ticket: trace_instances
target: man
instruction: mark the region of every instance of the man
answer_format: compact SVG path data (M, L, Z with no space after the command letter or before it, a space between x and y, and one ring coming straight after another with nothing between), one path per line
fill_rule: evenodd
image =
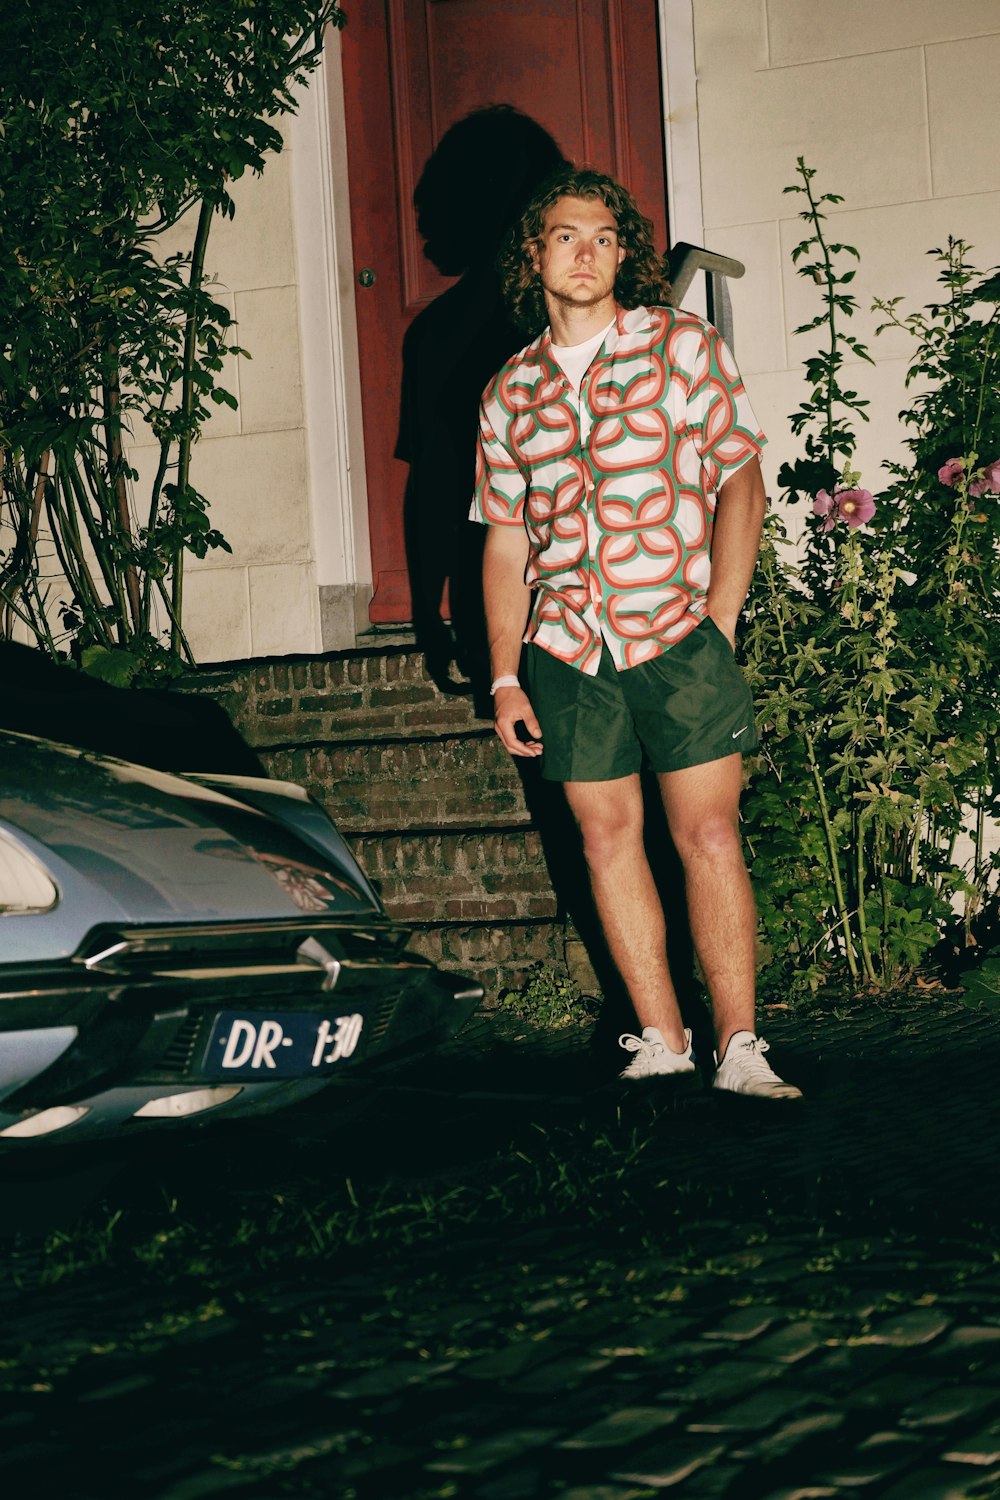
M754 1028L755 909L737 827L742 755L757 747L751 698L733 657L736 624L753 573L766 502L758 457L764 442L731 354L716 331L696 316L665 306L670 292L648 225L627 191L600 173L567 169L548 181L527 207L500 260L501 277L515 316L535 340L505 365L483 394L473 518L485 522L484 589L497 733L511 755L542 758L542 777L561 781L579 827L598 916L642 1030L619 1040L632 1057L620 1076L629 1079L694 1072L695 1062L667 964L663 911L645 853L640 768L643 755L656 773L669 826L683 866L692 934L712 1003L717 1042L716 1089L774 1099L799 1098L800 1091L774 1075ZM522 641L526 641L527 693L518 678Z

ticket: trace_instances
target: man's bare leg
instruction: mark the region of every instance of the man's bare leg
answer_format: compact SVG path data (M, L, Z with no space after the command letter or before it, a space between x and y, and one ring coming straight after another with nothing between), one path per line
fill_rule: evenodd
M565 783L566 795L581 832L595 904L607 945L624 983L641 1026L657 1027L669 1049L683 1053L687 1045L678 1002L667 964L664 913L643 845L644 811L640 780L637 774L609 781Z
M743 853L738 818L742 771L740 755L735 754L709 763L658 776L670 832L684 868L688 911L692 936L712 1002L718 1054L721 1058L734 1031L755 1031L755 959L756 911Z

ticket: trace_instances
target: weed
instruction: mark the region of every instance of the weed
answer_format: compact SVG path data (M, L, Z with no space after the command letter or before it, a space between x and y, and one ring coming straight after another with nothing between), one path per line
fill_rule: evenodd
M530 971L528 980L521 989L504 991L499 997L498 1008L519 1020L541 1028L556 1029L579 1024L593 1018L596 1013L596 1002L590 997L583 996L575 982L565 973L543 963L536 963Z

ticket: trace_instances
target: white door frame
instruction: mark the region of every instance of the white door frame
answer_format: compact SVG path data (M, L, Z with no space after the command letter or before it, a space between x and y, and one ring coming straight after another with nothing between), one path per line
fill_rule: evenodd
M298 96L299 108L290 129L291 171L306 434L309 465L309 501L319 602L321 650L350 649L368 626L368 604L373 594L349 203L340 32L331 28L320 64Z
M704 244L704 234L695 52L694 0L658 0L660 27L660 54L667 184L668 221L671 242L683 241L696 245Z

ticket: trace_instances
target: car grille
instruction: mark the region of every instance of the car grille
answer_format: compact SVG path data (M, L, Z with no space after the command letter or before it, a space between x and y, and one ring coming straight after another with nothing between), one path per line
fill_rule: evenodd
M378 954L383 961L403 948L408 934L385 921L363 926L327 921L292 920L245 923L212 923L149 927L101 927L92 932L73 960L91 972L134 978L157 975L182 976L201 969L215 969L220 977L231 971L252 977L254 969L264 972L288 966L302 977L304 967L298 951L311 937L352 967L367 964Z
M170 1044L162 1054L155 1072L167 1075L182 1075L187 1073L194 1063L198 1050L198 1045L204 1025L205 1017L199 1013L190 1016L183 1022Z

